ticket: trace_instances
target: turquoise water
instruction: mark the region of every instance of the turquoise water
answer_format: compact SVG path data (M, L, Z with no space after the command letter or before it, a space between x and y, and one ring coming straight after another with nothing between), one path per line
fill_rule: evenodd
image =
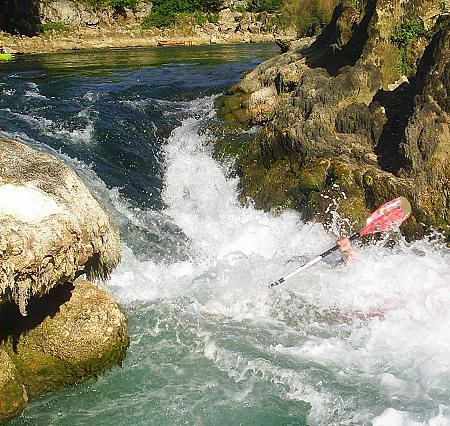
M232 164L219 164L210 157L218 122L213 106L215 97L258 63L278 53L272 44L158 49L136 49L25 56L0 68L0 135L18 139L52 153L71 165L99 198L120 227L123 243L123 261L105 285L123 306L129 319L131 345L125 362L99 378L32 401L22 415L12 421L12 425L354 425L450 425L450 324L449 251L437 242L423 240L409 245L398 236L396 246L388 249L381 244L358 248L355 259L335 267L320 263L271 292L266 284L298 266L293 257L308 258L329 247L338 233L339 217L328 232L319 224L304 223L294 211L274 216L237 203L237 183Z

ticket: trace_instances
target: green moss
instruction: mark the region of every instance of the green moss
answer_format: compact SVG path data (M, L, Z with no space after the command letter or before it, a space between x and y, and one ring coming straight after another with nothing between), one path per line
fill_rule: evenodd
M371 174L367 173L365 175L364 173L363 179L364 185L369 188L373 186L374 182L374 178Z
M414 19L405 19L405 21L395 27L394 31L391 37L392 42L400 47L405 47L412 40L416 38L421 36L425 36L427 33L423 26L423 24L421 21Z
M337 161L333 161L330 168L329 177L330 183L342 192L349 193L353 192L358 191L357 183L355 181L352 165L343 162Z
M49 392L62 389L69 386L99 375L103 372L122 362L125 357L129 342L128 338L122 339L108 351L102 354L98 358L94 356L92 358L78 362L72 362L57 355L45 352L39 345L39 339L44 337L37 335L26 337L27 341L21 344L19 351L14 351L14 345L11 339L4 346L23 380L25 387L30 398L34 398Z
M228 95L224 95L218 98L215 102L215 107L217 108L219 117L224 120L236 123L238 123L243 126L249 126L250 122L250 115L245 105L250 95L248 94L243 94L239 93L239 94Z
M0 424L2 424L13 417L19 414L24 408L27 401L27 395L21 382L16 369L12 361L6 352L0 346Z
M230 143L225 143L221 144L216 148L214 153L214 157L220 160L229 157L237 158L246 152L248 148L249 142L248 140L242 140L236 139L229 142Z
M410 76L414 74L416 70L416 61L417 59L414 54L414 46L418 38L423 37L427 39L431 38L431 33L425 30L422 21L415 19L405 19L403 22L396 26L392 35L391 40L394 45L398 47L398 53L396 69L399 75L403 75Z
M277 161L267 170L260 164L256 161L249 163L243 165L243 176L241 180L241 185L244 196L250 196L254 201L256 206L268 210L281 208L296 208L299 202L300 196L298 177L290 161L285 159Z
M306 191L317 190L321 190L325 185L327 177L328 170L330 166L330 161L325 159L319 159L319 160L303 165L300 169L298 173L298 185L301 190Z

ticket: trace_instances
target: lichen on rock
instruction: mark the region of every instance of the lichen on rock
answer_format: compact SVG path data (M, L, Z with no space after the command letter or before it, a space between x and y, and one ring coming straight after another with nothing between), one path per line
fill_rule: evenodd
M120 244L117 229L98 202L90 193L74 172L67 166L48 154L30 148L17 142L2 140L0 144L0 192L5 197L0 203L0 304L10 299L18 304L22 313L26 314L26 306L30 297L45 294L58 283L71 281L77 276L85 272L89 279L106 277L120 260Z

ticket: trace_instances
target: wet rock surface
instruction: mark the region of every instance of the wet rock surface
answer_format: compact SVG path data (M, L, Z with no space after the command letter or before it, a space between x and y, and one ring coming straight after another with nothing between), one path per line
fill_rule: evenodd
M439 2L406 1L400 2L384 0L364 2L359 6L345 0L336 7L332 20L316 40L301 40L290 44L288 51L260 65L217 101L220 115L242 126L263 125L261 129L243 151L239 160L243 197L250 196L260 208L292 207L300 210L308 217L329 221L329 205L337 202L339 213L359 227L371 210L391 198L402 194L412 201L414 216L407 224L406 233L420 235L425 228L434 227L449 235L449 165L450 151L448 96L449 86L449 18ZM414 20L422 30L400 45L393 42L403 25ZM411 64L408 76L400 76L399 63L404 60L406 50ZM441 12L430 14L431 9Z
M22 313L26 313L26 305L31 296L39 296L46 293L58 283L71 281L78 275L85 272L89 278L105 278L118 263L120 259L120 245L118 231L96 199L91 194L73 171L50 155L32 149L14 141L0 141L0 191L3 195L0 204L0 303L11 299L18 304Z
M0 424L19 414L25 407L27 400L27 394L24 385L22 384L15 366L8 354L4 349L0 347Z
M108 293L88 281L74 281L79 275L84 274L90 278L106 278L120 260L120 243L118 231L98 202L71 169L53 156L33 149L15 141L0 140L0 410L0 424L23 411L28 399L98 375L124 359L129 342L126 319L121 309Z
M7 352L17 371L18 379L25 387L28 397L33 398L47 392L59 389L97 375L123 361L129 343L126 318L120 308L108 293L88 281L77 281L76 283L59 286L41 298L35 298L31 301L27 317L23 318L14 303L3 305L0 315L2 320L1 349Z

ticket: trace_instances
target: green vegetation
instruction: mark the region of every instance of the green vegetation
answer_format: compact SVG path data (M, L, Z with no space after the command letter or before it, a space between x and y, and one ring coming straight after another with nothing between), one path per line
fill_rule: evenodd
M299 37L316 32L330 21L334 8L339 0L251 0L247 8L241 7L231 8L232 11L239 12L267 13L272 14L267 23L267 28L279 29L286 28L292 25L296 26ZM145 19L142 25L142 29L148 29L152 27L163 28L174 25L178 21L185 21L189 17L194 25L203 25L207 23L218 23L218 12L223 0L195 0L191 1L179 0L153 0L152 10L150 15ZM79 0L93 3L104 2L135 2L140 0ZM353 0L359 3L363 0Z
M151 13L145 20L143 24L143 28L157 27L160 28L167 27L175 23L178 15L183 14L193 14L195 22L200 24L209 21L208 13L210 14L218 11L221 4L221 0L196 0L187 2L182 0L154 0Z
M331 19L334 8L338 4L338 0L284 0L284 3L281 9L281 15L277 17L279 21L278 25L281 27L286 27L290 25L295 25L299 37L315 33L319 28L323 28Z
M427 34L421 22L417 20L411 19L406 19L404 22L396 27L391 37L392 42L399 47L406 47L410 40L422 36L426 36Z
M263 12L274 13L280 10L283 4L283 0L252 0L249 4L248 9L249 11L258 13Z
M75 0L81 3L87 4L96 9L103 7L110 7L117 8L122 7L129 8L133 8L141 1L139 0Z
M207 17L209 23L218 24L219 20L219 15L216 13L209 13Z
M193 17L195 24L200 26L205 24L208 22L208 18L207 15L201 12L194 12Z
M410 42L420 37L424 37L428 38L432 35L424 29L422 22L414 19L406 19L403 23L397 25L391 37L391 41L398 47L399 51L397 62L397 71L399 75L403 75L410 76L414 74L416 65L414 59L414 55L411 55L411 51L414 47Z
M48 23L38 24L37 28L40 33L48 32L53 31L60 32L64 32L69 30L69 27L59 22L51 22L53 23Z

